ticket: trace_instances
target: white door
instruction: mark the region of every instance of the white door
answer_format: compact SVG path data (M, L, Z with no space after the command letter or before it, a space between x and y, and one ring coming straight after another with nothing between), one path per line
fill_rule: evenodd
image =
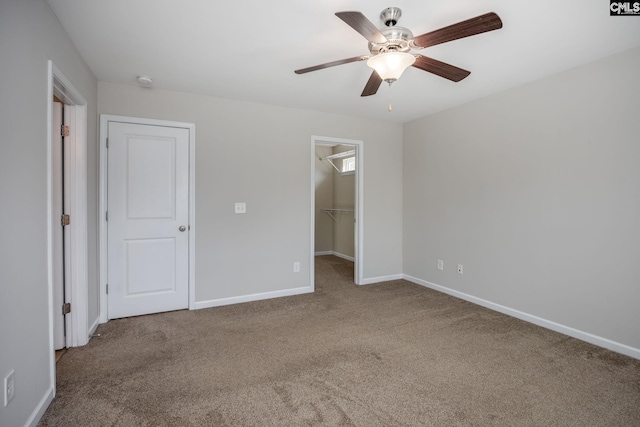
M108 129L107 211L108 265L108 318L116 318L188 308L189 234L189 129L182 128L115 122L109 122Z
M62 309L64 302L64 230L61 221L61 216L64 212L63 195L63 142L61 134L61 126L63 122L63 105L58 102L53 102L52 109L52 194L53 227L52 233L53 241L52 264L53 270L53 310L54 350L65 348L65 321Z

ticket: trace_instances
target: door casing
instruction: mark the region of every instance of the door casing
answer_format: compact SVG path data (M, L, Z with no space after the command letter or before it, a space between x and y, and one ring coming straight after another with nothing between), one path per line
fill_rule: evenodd
M52 107L54 94L67 105L65 122L70 128L70 134L67 138L65 192L70 202L68 213L71 217L69 236L69 266L65 286L65 300L71 304L71 313L66 316L65 322L67 331L65 341L66 347L81 346L87 344L90 335L97 325L88 325L88 268L87 215L87 155L86 151L87 131L87 102L51 60L48 60L47 105L47 199L48 283L50 344L52 365L52 384L55 384L55 368L53 334L53 312L62 308L53 306L53 226L59 226L60 218L53 214L53 166L52 143Z
M106 218L107 206L107 181L108 163L107 140L109 123L114 122L183 128L189 130L189 224L190 228L189 245L189 271L188 276L189 286L189 310L195 309L195 240L196 233L195 212L195 123L151 119L101 114L100 119L99 204L98 212L100 217L99 225L100 293L100 324L108 321L107 289L108 273L107 222Z
M315 157L315 149L316 145L343 145L352 146L356 149L355 200L355 211L354 215L356 223L355 226L355 263L354 280L355 284L359 285L363 284L364 259L363 254L363 239L364 235L363 220L363 206L364 182L363 178L364 152L363 141L313 135L311 138L311 177L310 194L311 206L310 210L311 214L310 223L310 281L312 289L314 289L314 280L315 270L314 266L315 252Z

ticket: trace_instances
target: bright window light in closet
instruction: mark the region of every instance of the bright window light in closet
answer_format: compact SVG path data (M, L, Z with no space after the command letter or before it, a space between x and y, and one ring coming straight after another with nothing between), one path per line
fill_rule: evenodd
M354 172L356 168L356 164L355 157L347 157L349 158L344 158L342 162L342 168L341 172L343 173L350 172Z

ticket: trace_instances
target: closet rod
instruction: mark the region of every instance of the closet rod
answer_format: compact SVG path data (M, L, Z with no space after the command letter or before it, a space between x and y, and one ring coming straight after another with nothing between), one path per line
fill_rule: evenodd
M339 153L324 157L320 158L320 160L329 160L333 159L346 157L355 155L356 154L355 150L350 150L348 151Z

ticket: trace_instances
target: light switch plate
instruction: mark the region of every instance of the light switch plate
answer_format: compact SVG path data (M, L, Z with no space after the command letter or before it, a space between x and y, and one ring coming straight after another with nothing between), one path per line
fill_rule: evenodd
M237 214L246 213L246 203L244 202L236 202L235 205L235 213Z
M15 374L13 369L4 379L4 406L6 407L9 403L15 396Z

